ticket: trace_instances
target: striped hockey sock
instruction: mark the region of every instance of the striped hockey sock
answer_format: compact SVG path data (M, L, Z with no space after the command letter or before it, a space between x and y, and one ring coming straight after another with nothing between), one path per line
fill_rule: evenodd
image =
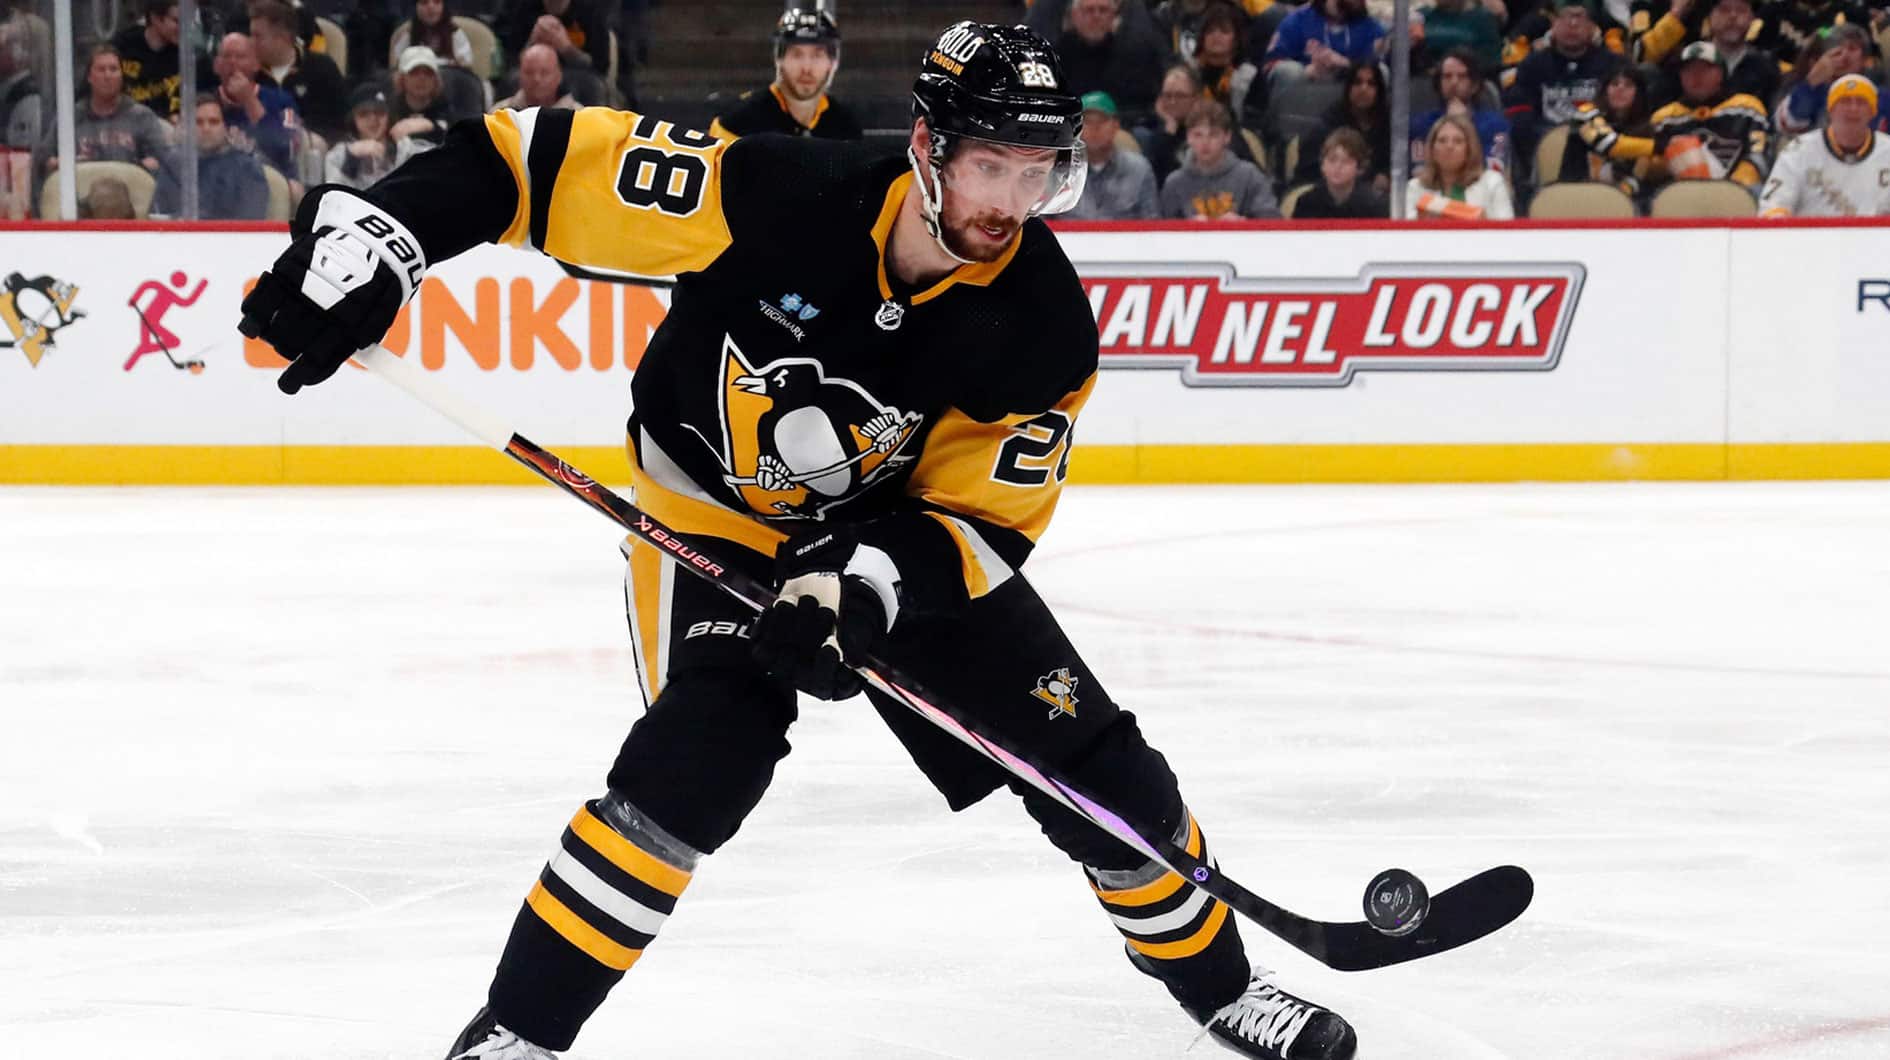
M1085 866L1094 893L1125 939L1131 961L1137 968L1163 981L1178 1000L1192 1008L1217 1008L1242 993L1249 977L1249 966L1229 906L1187 883L1181 876L1152 861L1134 869L1108 870ZM1177 829L1176 842L1210 865L1216 865L1197 822L1188 814L1184 829Z
M517 916L489 994L490 1007L499 1023L535 1044L554 1050L569 1049L580 1027L653 940L688 884L700 854L668 835L626 803L613 797L587 803L573 818Z

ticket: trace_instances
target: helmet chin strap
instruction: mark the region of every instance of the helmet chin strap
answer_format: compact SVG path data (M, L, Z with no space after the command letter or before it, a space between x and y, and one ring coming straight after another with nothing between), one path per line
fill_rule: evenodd
M935 242L946 255L961 264L975 264L971 260L960 256L951 249L943 236L942 211L942 181L938 167L927 160L923 164L912 147L908 145L907 154L921 198L921 214L928 230Z

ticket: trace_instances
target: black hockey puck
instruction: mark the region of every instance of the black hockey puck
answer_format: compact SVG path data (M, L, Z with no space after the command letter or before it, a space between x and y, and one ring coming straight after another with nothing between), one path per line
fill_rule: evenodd
M1402 936L1414 931L1423 921L1429 909L1430 899L1427 887L1413 873L1393 867L1378 874L1368 886L1363 902L1366 921L1376 931L1389 936Z

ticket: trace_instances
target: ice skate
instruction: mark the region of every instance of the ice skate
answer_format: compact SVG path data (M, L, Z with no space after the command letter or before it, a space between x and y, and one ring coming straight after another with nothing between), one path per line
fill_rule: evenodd
M1281 990L1271 982L1271 973L1258 968L1240 998L1214 1012L1188 1010L1204 1027L1198 1039L1209 1038L1231 1051L1243 1056L1273 1060L1351 1060L1357 1047L1356 1033L1342 1017L1310 1002Z
M557 1060L559 1054L535 1045L499 1026L486 1007L482 1007L449 1049L446 1060Z

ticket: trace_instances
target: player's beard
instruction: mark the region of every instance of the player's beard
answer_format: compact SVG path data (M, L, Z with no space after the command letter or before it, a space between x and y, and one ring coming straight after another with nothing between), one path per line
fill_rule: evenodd
M803 78L791 76L782 78L782 84L785 91L792 100L803 103L816 101L823 93L824 83L818 76L807 75Z
M955 217L948 206L940 228L945 244L951 253L964 260L975 262L991 262L1002 256L1015 236L1021 221L1006 218L994 211L985 211L969 217ZM1000 237L983 230L987 227L1003 231Z

